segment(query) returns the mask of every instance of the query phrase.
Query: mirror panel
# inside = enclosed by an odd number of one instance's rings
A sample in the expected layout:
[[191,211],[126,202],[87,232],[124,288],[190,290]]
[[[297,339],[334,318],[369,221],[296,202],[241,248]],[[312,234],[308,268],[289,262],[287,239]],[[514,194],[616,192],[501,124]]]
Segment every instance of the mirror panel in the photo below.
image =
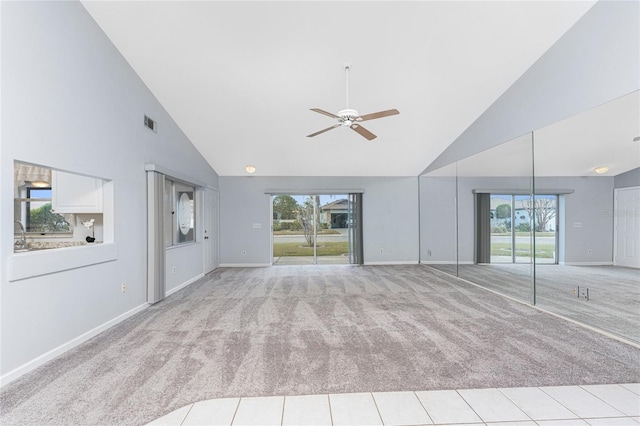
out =
[[421,217],[421,262],[489,289],[618,336],[640,343],[640,119],[640,90],[601,106],[459,161],[420,177]]
[[419,183],[421,207],[420,212],[420,254],[421,262],[453,275],[457,275],[457,224],[456,217],[457,213],[456,200],[456,164],[454,163],[419,177]]
[[513,140],[459,161],[457,165],[458,223],[458,272],[460,277],[525,302],[531,302],[533,298],[532,267],[531,197],[533,172],[532,135],[528,134]]
[[537,195],[536,253],[543,240],[549,240],[550,225],[543,228],[545,204],[542,197],[557,197],[556,232],[557,262],[550,262],[545,258],[536,258],[536,274],[537,306],[588,325],[640,342],[640,224],[640,141],[633,141],[640,133],[640,92],[635,92],[581,114],[539,130],[535,132],[535,184]]

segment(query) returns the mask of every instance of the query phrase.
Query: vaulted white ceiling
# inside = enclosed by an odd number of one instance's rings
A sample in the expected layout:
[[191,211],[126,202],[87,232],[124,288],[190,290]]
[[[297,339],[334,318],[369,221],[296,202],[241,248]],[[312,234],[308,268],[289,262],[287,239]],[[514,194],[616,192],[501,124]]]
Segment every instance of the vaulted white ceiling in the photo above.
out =
[[[84,1],[84,6],[209,163],[222,176],[244,175],[247,163],[257,166],[256,176],[417,176],[592,6],[594,1],[522,2],[447,1],[377,2],[359,1],[277,2],[165,1],[155,2]],[[349,106],[364,114],[396,107],[401,114],[363,123],[378,138],[370,142],[348,128],[338,128],[310,139],[306,135],[335,124],[331,118],[308,110],[316,107],[335,113],[346,107],[344,63],[351,63],[349,78]]]

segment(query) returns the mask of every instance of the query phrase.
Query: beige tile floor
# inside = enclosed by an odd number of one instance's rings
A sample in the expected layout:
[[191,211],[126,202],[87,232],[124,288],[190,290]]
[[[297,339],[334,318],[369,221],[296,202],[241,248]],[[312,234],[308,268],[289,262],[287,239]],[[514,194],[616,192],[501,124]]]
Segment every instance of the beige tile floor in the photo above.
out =
[[434,425],[541,426],[640,426],[640,383],[598,385],[430,391],[386,392],[293,396],[227,398],[203,401],[188,405],[154,421],[148,425],[184,426],[191,425],[262,426],[349,425],[393,425],[400,426],[423,425]]

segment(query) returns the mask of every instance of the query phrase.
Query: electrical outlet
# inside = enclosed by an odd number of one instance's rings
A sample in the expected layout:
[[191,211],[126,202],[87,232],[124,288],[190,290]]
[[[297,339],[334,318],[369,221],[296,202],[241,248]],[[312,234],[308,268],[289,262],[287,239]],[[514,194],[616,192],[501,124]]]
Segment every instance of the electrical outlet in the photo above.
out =
[[173,266],[172,271],[172,273],[176,273],[177,269],[177,267],[175,266]]
[[380,248],[379,250],[380,254],[383,254],[383,248]]
[[588,248],[590,249],[587,250],[588,254],[592,254],[592,249]]
[[126,285],[127,287],[126,283],[122,283],[121,286],[121,292],[124,293],[126,292]]
[[247,254],[246,250],[243,250],[242,253],[243,256]]
[[431,250],[427,250],[427,256],[431,256],[432,254]]

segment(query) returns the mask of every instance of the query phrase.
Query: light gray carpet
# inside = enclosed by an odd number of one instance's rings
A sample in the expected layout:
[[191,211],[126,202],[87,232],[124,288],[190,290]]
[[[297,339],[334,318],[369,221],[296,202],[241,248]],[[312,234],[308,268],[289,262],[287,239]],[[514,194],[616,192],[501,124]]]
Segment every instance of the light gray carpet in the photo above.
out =
[[191,402],[218,397],[281,395],[375,391],[418,390],[640,382],[640,350],[465,283],[429,268],[418,266],[292,266],[245,269],[221,269],[2,389],[0,423],[50,425],[143,424]]
[[[624,337],[640,343],[640,271],[636,269],[610,266],[537,265],[536,270],[536,290],[537,296],[536,305],[547,310]],[[532,301],[531,264],[491,264],[489,265],[459,265],[458,273],[460,277],[499,292],[529,303]],[[437,265],[438,269],[455,274],[455,265]],[[582,291],[589,288],[589,299],[577,296],[578,287]]]

